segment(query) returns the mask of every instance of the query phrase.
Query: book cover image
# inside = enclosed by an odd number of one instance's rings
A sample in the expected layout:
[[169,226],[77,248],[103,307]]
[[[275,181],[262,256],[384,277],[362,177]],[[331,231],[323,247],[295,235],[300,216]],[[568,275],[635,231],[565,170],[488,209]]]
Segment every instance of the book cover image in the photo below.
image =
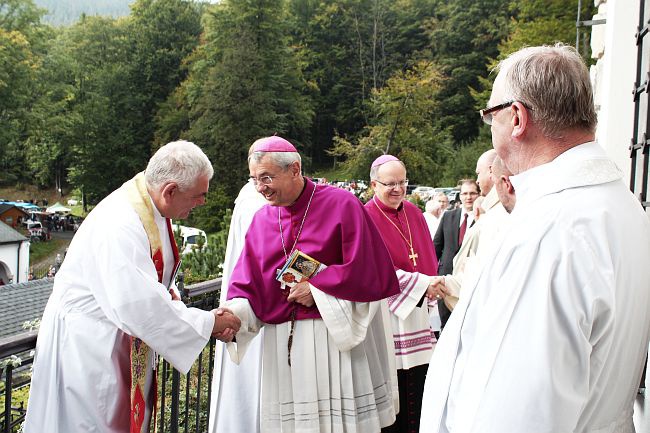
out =
[[326,267],[317,260],[298,250],[294,250],[281,270],[280,270],[276,279],[281,282],[283,287],[286,286],[292,287],[301,282],[307,280],[319,272]]

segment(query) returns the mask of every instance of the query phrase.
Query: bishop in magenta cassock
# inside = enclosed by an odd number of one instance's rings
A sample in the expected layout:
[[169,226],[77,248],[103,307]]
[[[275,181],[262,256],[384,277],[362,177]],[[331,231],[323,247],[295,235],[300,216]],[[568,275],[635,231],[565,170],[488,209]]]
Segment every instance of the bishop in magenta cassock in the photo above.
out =
[[364,206],[380,233],[390,253],[396,274],[400,283],[400,292],[388,299],[391,320],[399,388],[400,410],[396,423],[385,431],[404,433],[418,433],[423,389],[429,362],[436,341],[430,326],[427,302],[423,302],[426,295],[433,297],[443,295],[436,286],[437,259],[426,221],[421,211],[413,204],[405,200],[407,182],[405,165],[393,155],[382,155],[373,162],[370,172],[371,184],[376,195]]
[[[247,233],[244,247],[230,280],[227,305],[242,321],[242,327],[228,349],[233,361],[238,362],[244,355],[251,339],[264,326],[261,420],[261,432],[293,431],[308,432],[376,432],[395,421],[393,374],[380,300],[398,293],[398,282],[386,247],[360,202],[349,192],[324,185],[317,185],[302,176],[300,158],[293,145],[279,137],[267,137],[256,142],[249,160],[250,175],[258,190],[270,204],[257,212]],[[328,266],[318,274],[292,288],[282,287],[275,276],[295,248]]]

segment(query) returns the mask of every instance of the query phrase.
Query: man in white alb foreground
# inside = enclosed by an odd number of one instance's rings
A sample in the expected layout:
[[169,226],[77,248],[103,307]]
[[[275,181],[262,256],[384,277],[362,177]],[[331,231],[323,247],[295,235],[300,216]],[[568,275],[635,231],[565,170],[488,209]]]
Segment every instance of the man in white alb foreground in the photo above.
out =
[[480,111],[484,121],[491,125],[493,145],[512,175],[509,179],[518,196],[503,238],[493,244],[479,271],[464,285],[463,294],[442,335],[431,361],[424,394],[420,432],[483,433],[524,432],[633,432],[632,411],[650,334],[650,221],[640,205],[621,179],[621,172],[594,140],[596,116],[588,70],[574,48],[561,46],[524,48],[501,62],[487,109]]
[[[263,335],[258,335],[249,344],[246,357],[236,364],[229,357],[224,345],[217,345],[215,353],[209,426],[209,433],[254,433],[260,431],[260,397]],[[255,214],[266,202],[258,192],[250,179],[242,188],[235,202],[231,220],[224,262],[220,298],[220,304],[226,301],[230,276],[243,248],[245,235]]]
[[[179,260],[170,222],[170,218],[185,219],[194,207],[204,204],[213,169],[206,155],[193,143],[182,141],[166,144],[155,153],[144,172],[137,175],[99,203],[78,230],[59,271],[40,326],[25,429],[27,433],[66,433],[96,431],[106,433],[150,432],[155,424],[157,353],[162,356],[181,372],[187,373],[212,334],[228,341],[239,327],[239,320],[231,314],[188,308],[179,300],[174,281]],[[120,218],[115,218],[116,209],[120,211]],[[234,328],[224,334],[224,328]]]

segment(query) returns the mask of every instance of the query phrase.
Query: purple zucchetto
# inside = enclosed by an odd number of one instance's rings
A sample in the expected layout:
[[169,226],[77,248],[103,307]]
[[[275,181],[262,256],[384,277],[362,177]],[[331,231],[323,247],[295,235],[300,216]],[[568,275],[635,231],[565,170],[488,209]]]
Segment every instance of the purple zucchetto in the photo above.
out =
[[393,161],[398,161],[400,160],[396,157],[392,155],[386,154],[387,155],[382,155],[375,159],[371,165],[371,168],[373,168],[381,165],[388,162]]
[[253,152],[297,152],[296,148],[288,141],[282,137],[276,136],[267,137],[261,138],[255,141],[253,145]]

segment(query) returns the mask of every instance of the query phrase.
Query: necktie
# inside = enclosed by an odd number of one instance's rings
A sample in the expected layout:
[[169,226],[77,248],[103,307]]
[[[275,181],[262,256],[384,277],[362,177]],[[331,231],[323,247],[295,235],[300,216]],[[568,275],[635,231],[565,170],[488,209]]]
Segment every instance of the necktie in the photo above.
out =
[[468,215],[469,214],[465,213],[463,219],[463,221],[460,227],[458,241],[458,245],[460,246],[461,245],[465,235],[467,228],[467,223]]

